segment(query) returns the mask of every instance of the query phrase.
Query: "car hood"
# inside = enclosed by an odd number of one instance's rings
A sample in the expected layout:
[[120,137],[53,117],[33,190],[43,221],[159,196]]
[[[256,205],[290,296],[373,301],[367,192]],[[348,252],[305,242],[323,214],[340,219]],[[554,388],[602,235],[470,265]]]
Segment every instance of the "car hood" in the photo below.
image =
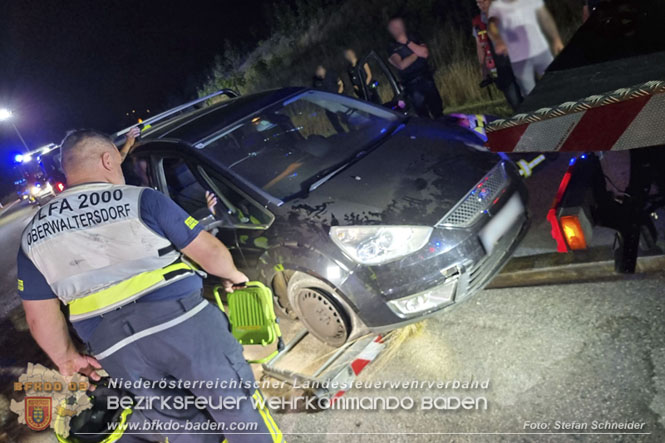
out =
[[470,131],[438,122],[414,119],[383,141],[381,145],[304,197],[285,203],[292,223],[298,219],[333,225],[380,224],[391,225],[434,225],[494,167],[500,159],[497,155],[469,146],[481,144]]

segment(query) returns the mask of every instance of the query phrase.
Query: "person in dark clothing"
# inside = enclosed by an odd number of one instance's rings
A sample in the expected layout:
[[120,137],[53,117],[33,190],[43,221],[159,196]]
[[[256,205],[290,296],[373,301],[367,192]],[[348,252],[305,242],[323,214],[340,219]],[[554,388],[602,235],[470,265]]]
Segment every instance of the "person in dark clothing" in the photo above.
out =
[[326,70],[326,68],[319,64],[316,69],[313,79],[313,88],[321,90],[340,94],[344,92],[344,85],[340,77],[335,72]]
[[393,17],[388,24],[388,30],[394,40],[389,49],[389,62],[398,70],[401,82],[404,88],[407,99],[411,102],[419,116],[423,117],[440,118],[443,114],[443,104],[427,62],[429,55],[427,46],[416,33],[408,33],[402,17]]
[[[352,86],[357,97],[370,101],[377,104],[383,104],[377,90],[378,82],[375,81],[368,63],[364,63],[362,67],[358,65],[359,61],[357,57],[356,52],[352,49],[346,49],[344,52],[344,57],[348,62],[347,69],[347,73]],[[363,76],[368,96],[364,97],[363,89]],[[364,72],[364,77],[361,72],[361,68]]]
[[508,103],[514,112],[523,99],[519,86],[513,73],[510,58],[506,55],[500,55],[496,53],[488,32],[488,18],[487,13],[491,4],[491,0],[476,0],[477,5],[480,10],[480,14],[473,18],[473,34],[476,41],[477,55],[482,70],[483,78],[481,85],[493,83],[502,91]]

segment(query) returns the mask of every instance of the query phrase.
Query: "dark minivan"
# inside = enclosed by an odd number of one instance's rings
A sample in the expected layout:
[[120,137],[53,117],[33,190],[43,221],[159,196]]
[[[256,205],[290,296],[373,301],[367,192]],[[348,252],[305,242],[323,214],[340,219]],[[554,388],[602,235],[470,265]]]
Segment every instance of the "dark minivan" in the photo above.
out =
[[[142,141],[126,162],[127,182],[152,187],[166,194],[203,223],[229,247],[239,268],[251,278],[272,284],[277,311],[301,321],[315,337],[335,347],[368,331],[381,332],[412,322],[463,301],[482,288],[501,269],[527,230],[526,191],[517,169],[510,161],[485,150],[474,132],[444,121],[431,121],[402,115],[386,108],[339,95],[301,88],[290,88],[233,98],[201,109],[193,110],[143,129]],[[216,197],[216,205],[209,207],[207,197]]]

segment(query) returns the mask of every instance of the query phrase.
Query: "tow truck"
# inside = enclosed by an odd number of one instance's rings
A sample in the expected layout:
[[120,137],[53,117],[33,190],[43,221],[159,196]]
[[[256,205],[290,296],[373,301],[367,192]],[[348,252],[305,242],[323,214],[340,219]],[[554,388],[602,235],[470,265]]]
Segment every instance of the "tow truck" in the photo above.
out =
[[[543,152],[577,152],[561,182],[548,215],[557,249],[561,253],[585,249],[595,227],[606,227],[615,230],[614,256],[616,273],[634,273],[641,244],[644,250],[657,251],[655,222],[657,211],[665,206],[665,61],[665,41],[660,30],[665,19],[665,4],[657,0],[610,0],[601,3],[589,19],[578,31],[513,117],[495,120],[487,128],[488,141],[486,145],[491,151],[514,153]],[[613,189],[599,159],[609,151],[630,150],[630,179],[622,193]]]

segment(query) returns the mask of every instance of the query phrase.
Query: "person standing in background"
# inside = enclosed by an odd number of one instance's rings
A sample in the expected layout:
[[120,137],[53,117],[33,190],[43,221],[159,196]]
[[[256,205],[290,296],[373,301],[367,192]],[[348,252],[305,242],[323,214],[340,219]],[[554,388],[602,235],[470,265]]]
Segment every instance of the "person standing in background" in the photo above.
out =
[[489,19],[489,32],[494,44],[495,52],[500,55],[509,55],[512,67],[523,96],[527,95],[535,88],[536,80],[542,76],[547,68],[553,60],[553,52],[555,56],[564,48],[554,19],[542,0],[496,0],[491,3],[488,13]]
[[488,18],[487,16],[492,0],[476,0],[476,3],[481,13],[473,18],[473,34],[476,41],[477,56],[482,70],[483,81],[480,85],[494,83],[503,93],[508,103],[514,112],[523,99],[512,69],[509,56],[496,54],[494,47],[488,33]]
[[419,116],[423,117],[440,118],[443,114],[443,104],[427,62],[429,55],[428,47],[416,33],[408,33],[402,18],[397,16],[390,19],[388,26],[388,30],[394,40],[389,49],[389,61],[398,71],[407,98],[414,107]]
[[341,94],[344,92],[344,85],[340,77],[335,72],[326,70],[324,66],[318,64],[313,79],[313,88],[329,92]]

